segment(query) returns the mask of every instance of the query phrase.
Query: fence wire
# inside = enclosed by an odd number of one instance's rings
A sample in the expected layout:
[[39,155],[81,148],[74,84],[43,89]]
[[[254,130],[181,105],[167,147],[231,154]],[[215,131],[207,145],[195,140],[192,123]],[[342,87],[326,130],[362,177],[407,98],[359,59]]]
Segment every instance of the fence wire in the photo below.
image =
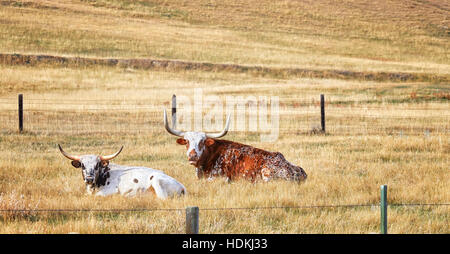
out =
[[[24,104],[24,131],[48,134],[81,134],[104,133],[159,133],[162,123],[162,108],[170,109],[170,101],[159,105],[153,104],[147,100],[131,100],[112,103],[108,100],[69,100],[25,99]],[[420,108],[412,107],[397,107],[390,105],[385,107],[378,105],[362,105],[354,104],[344,105],[329,103],[325,103],[326,109],[327,132],[339,135],[357,135],[361,134],[378,135],[394,134],[427,135],[431,132],[446,134],[450,132],[450,116],[446,107],[437,106]],[[291,98],[280,100],[280,125],[278,129],[280,134],[301,134],[316,133],[320,128],[320,100],[298,100]],[[16,131],[18,126],[17,105],[16,99],[8,98],[1,98],[0,103],[0,129],[4,131]],[[241,109],[235,108],[232,113],[245,115],[245,126],[249,126],[250,117],[256,117],[256,112],[250,112],[250,108]],[[183,118],[183,106],[177,108],[177,119]],[[263,131],[253,131],[247,130],[246,133],[263,133]]]
[[[161,211],[166,212],[176,212],[185,211],[185,208],[136,208],[132,209],[0,209],[0,212],[25,213],[55,212],[110,212],[114,213],[131,212],[157,212]],[[321,209],[344,208],[371,207],[377,207],[381,205],[377,203],[378,204],[355,204],[333,205],[316,205],[294,206],[272,206],[250,207],[228,207],[214,208],[210,207],[204,208],[199,208],[199,210],[208,211],[238,210],[260,210],[283,209]],[[396,207],[405,206],[405,207],[412,206],[450,206],[450,203],[394,203],[392,204],[388,204],[388,206]]]

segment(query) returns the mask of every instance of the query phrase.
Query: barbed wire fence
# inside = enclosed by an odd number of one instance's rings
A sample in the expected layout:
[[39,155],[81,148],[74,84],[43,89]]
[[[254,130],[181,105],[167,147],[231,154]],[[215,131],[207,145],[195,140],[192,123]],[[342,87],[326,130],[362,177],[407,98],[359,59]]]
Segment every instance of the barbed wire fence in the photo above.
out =
[[[86,100],[40,99],[33,98],[24,100],[21,94],[19,100],[12,98],[0,98],[0,128],[5,131],[15,131],[19,125],[19,132],[24,131],[47,134],[76,134],[109,133],[135,134],[150,133],[159,133],[163,131],[162,125],[163,109],[171,107],[169,99],[162,105],[155,105],[146,100],[117,101],[113,103],[109,100]],[[450,130],[450,115],[448,115],[448,108],[406,107],[390,107],[379,105],[337,104],[320,99],[298,99],[290,98],[280,98],[280,125],[278,129],[280,134],[311,134],[326,133],[330,135],[422,135],[429,136],[431,132],[448,134]],[[258,112],[251,112],[250,107],[233,109],[233,113],[256,117]],[[183,107],[175,107],[179,115],[178,119],[183,119]],[[245,134],[258,133],[262,131],[255,129],[251,130],[246,129]],[[240,133],[239,129],[235,133]]]
[[388,214],[387,216],[388,207],[423,207],[427,206],[440,207],[450,207],[450,203],[396,203],[388,204],[386,199],[382,197],[387,195],[387,186],[383,185],[381,188],[381,192],[380,203],[372,204],[351,204],[329,205],[311,205],[289,206],[239,207],[212,207],[200,208],[195,206],[191,206],[184,208],[144,208],[122,209],[50,209],[0,209],[0,213],[6,214],[11,213],[24,213],[26,214],[41,213],[110,213],[161,212],[185,212],[186,218],[186,224],[185,229],[186,234],[196,234],[200,233],[200,227],[199,223],[200,211],[207,211],[256,210],[293,209],[341,209],[364,208],[368,207],[372,208],[376,207],[380,207],[380,234],[387,234],[388,224]]
[[[258,210],[281,209],[321,209],[344,208],[369,207],[379,207],[381,204],[344,204],[342,205],[314,205],[292,206],[283,206],[243,207],[211,207],[201,208],[201,210],[208,211],[238,210]],[[44,212],[142,212],[165,211],[169,212],[174,211],[185,211],[185,208],[144,208],[122,209],[94,209],[88,208],[90,209],[0,209],[0,212]],[[427,206],[450,206],[450,203],[393,203],[388,206],[397,207],[404,207]]]
[[[164,108],[170,108],[170,101],[162,106],[149,104],[147,100],[133,100],[134,105],[129,102],[113,104],[108,100],[67,100],[29,99],[24,103],[23,96],[19,94],[19,100],[12,98],[0,98],[0,124],[2,131],[13,132],[19,127],[19,132],[24,132],[60,134],[123,133],[159,133],[164,131],[162,127],[162,112]],[[326,103],[322,95],[320,100],[296,100],[292,98],[288,98],[280,103],[282,121],[289,122],[294,122],[296,126],[304,126],[295,130],[290,126],[279,130],[280,134],[318,134],[322,133],[341,135],[423,135],[428,136],[432,132],[444,134],[449,134],[450,116],[446,108],[431,108],[413,107],[394,109],[403,112],[404,115],[374,113],[370,110],[384,110],[385,106],[375,105],[359,105],[353,104],[345,105]],[[0,209],[0,213],[98,213],[155,212],[186,212],[186,233],[199,233],[199,211],[250,210],[298,209],[332,209],[339,208],[348,209],[362,207],[380,207],[380,233],[387,233],[387,207],[449,207],[450,203],[397,203],[387,204],[387,200],[383,200],[382,196],[387,194],[382,191],[380,203],[370,204],[308,205],[290,206],[218,207],[154,208],[108,209]],[[384,121],[396,121],[395,126],[381,127]],[[325,105],[335,106],[326,110],[327,128],[325,132]],[[419,121],[426,123],[427,127],[410,125]],[[176,113],[181,107],[172,106],[172,114]],[[425,115],[418,116],[415,112],[426,111]],[[348,109],[352,112],[340,110],[344,108]],[[433,124],[431,120],[440,119]],[[350,121],[355,124],[344,124]],[[176,123],[176,117],[172,124]]]

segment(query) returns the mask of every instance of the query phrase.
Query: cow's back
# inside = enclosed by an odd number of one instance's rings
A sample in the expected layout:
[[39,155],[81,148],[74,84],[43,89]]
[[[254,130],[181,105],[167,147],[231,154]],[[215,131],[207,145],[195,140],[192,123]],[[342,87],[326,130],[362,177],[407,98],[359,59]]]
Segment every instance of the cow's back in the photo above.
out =
[[210,173],[213,175],[224,175],[231,180],[238,178],[244,178],[252,181],[261,178],[265,181],[268,181],[272,179],[284,179],[298,181],[306,179],[306,173],[302,168],[294,165],[287,161],[281,153],[277,152],[271,152],[267,151],[247,145],[225,140],[220,140],[218,144],[216,157],[213,161],[212,169]]
[[306,179],[307,175],[305,171],[301,167],[294,165],[285,159],[285,157],[280,153],[278,152],[268,157],[264,164],[261,172],[261,176],[264,181],[268,181],[272,179],[281,179],[297,181],[301,181]]
[[268,152],[251,146],[224,140],[220,140],[220,147],[218,155],[213,167],[213,174],[217,172],[221,173],[230,179],[243,178],[253,181],[260,177],[263,168],[266,161],[276,155],[276,153]]
[[176,194],[182,194],[186,193],[185,187],[175,179],[167,175],[163,171],[145,167],[127,166],[112,164],[109,171],[109,179],[105,182],[107,183],[99,192],[110,194],[115,192],[127,196],[134,196],[137,194],[148,192],[154,193],[158,197],[163,199]]

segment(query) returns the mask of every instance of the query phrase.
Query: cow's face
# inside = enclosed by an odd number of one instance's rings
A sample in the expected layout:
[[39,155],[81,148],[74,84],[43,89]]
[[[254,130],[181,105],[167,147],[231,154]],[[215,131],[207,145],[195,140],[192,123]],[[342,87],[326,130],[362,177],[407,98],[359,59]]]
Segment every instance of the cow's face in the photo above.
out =
[[108,165],[110,163],[106,160],[101,160],[99,156],[93,155],[83,155],[85,156],[81,156],[80,160],[74,160],[72,161],[72,165],[76,168],[81,168],[82,172],[83,178],[86,184],[93,185],[97,182],[99,176]]
[[119,155],[123,148],[123,146],[115,153],[110,155],[102,156],[90,155],[76,156],[69,154],[63,150],[61,146],[58,143],[58,147],[61,153],[67,158],[71,160],[71,164],[76,168],[81,168],[82,172],[83,178],[86,184],[93,186],[95,186],[100,175],[102,174],[109,164],[109,161]]
[[199,163],[201,159],[207,157],[209,152],[208,148],[214,143],[214,139],[207,137],[205,133],[201,132],[185,132],[183,138],[177,139],[177,143],[181,145],[186,145],[187,151],[187,156],[190,164],[198,168]]

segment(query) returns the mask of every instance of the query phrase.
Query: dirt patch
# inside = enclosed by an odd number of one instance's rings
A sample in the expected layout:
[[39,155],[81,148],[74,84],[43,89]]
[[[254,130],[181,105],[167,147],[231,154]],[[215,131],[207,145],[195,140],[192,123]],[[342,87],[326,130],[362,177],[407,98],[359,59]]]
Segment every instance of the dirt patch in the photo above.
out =
[[317,78],[342,79],[347,80],[351,79],[373,81],[393,81],[397,82],[408,81],[422,81],[449,82],[449,77],[423,73],[406,73],[384,72],[360,72],[341,70],[318,70],[298,68],[276,68],[256,66],[248,66],[232,64],[219,64],[170,60],[140,59],[115,59],[95,58],[67,57],[44,55],[1,54],[0,55],[0,64],[7,65],[16,65],[35,66],[48,65],[60,67],[77,67],[104,66],[152,70],[184,71],[189,70],[195,70],[217,72],[246,73],[257,76],[266,76],[280,78],[300,77]]
[[3,6],[19,7],[26,8],[46,9],[54,9],[52,10],[58,9],[57,7],[53,6],[46,5],[44,4],[31,2],[15,1],[0,1],[0,5]]

